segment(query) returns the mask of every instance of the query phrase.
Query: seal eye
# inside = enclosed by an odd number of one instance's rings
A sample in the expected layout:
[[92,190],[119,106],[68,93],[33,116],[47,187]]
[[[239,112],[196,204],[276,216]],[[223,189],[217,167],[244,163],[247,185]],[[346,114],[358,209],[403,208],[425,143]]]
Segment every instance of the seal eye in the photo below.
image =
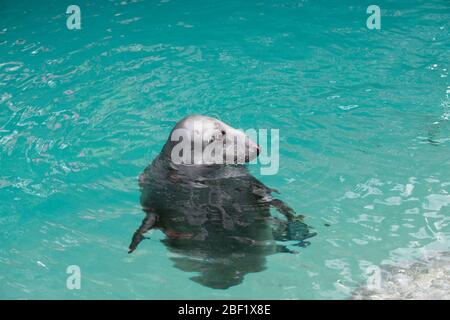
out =
[[222,135],[225,135],[226,133],[225,129],[224,131],[223,129],[221,132]]
[[214,142],[215,138],[215,136],[213,136],[209,139],[209,143],[210,143]]

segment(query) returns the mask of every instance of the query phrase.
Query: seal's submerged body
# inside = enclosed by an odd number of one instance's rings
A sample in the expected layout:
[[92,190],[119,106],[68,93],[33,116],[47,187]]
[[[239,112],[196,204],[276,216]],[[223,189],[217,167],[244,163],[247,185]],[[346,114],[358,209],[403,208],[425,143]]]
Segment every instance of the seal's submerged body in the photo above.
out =
[[[272,190],[256,179],[243,164],[237,162],[232,164],[198,163],[192,165],[181,163],[176,165],[170,155],[174,147],[173,142],[168,140],[163,150],[141,175],[139,180],[141,191],[141,204],[146,215],[139,229],[135,232],[130,248],[130,252],[134,251],[149,229],[158,228],[167,235],[163,242],[175,255],[172,259],[177,267],[185,271],[201,273],[192,279],[211,288],[226,288],[240,283],[246,273],[262,271],[265,266],[265,257],[278,251],[290,251],[283,246],[277,245],[276,240],[303,240],[313,235],[299,217],[295,216],[292,209],[279,200],[271,197]],[[210,132],[204,129],[200,132],[202,136],[206,133],[203,146],[212,143],[211,135],[216,131],[220,131],[224,141],[226,135],[242,138],[247,136],[215,119],[201,116],[191,116],[180,121],[175,128],[180,127],[192,129],[189,123],[202,121],[213,125],[217,130]],[[247,151],[246,162],[257,156],[259,147],[250,141],[245,144]],[[286,220],[271,217],[270,206],[277,208],[286,218]],[[233,152],[238,153],[238,148],[232,147]],[[196,139],[194,134],[192,142]],[[235,159],[239,158],[235,153]]]

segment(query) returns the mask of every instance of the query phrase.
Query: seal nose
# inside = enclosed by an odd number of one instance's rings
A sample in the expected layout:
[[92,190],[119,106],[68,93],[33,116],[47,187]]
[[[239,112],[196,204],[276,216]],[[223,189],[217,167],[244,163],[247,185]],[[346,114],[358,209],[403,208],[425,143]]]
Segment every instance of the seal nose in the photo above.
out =
[[261,149],[259,145],[257,145],[257,149],[256,153],[257,151],[257,155],[258,157],[261,151]]

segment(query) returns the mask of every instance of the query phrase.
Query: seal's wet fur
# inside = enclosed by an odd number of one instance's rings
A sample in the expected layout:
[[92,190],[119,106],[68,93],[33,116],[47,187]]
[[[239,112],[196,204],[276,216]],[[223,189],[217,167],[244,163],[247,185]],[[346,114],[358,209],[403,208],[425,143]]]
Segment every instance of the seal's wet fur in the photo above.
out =
[[[265,267],[265,257],[278,251],[289,251],[287,248],[276,243],[277,238],[289,240],[288,223],[293,221],[301,231],[296,233],[296,240],[302,240],[313,236],[307,225],[302,222],[300,217],[295,216],[293,210],[279,200],[271,196],[272,190],[256,179],[244,165],[175,165],[171,162],[167,152],[161,152],[140,176],[141,204],[146,216],[138,230],[134,233],[130,248],[130,254],[144,238],[144,233],[153,228],[159,228],[167,237],[162,241],[173,254],[172,258],[177,268],[186,271],[199,273],[193,280],[208,287],[224,289],[241,283],[246,273],[262,271]],[[286,218],[285,220],[271,217],[270,206],[277,208]]]

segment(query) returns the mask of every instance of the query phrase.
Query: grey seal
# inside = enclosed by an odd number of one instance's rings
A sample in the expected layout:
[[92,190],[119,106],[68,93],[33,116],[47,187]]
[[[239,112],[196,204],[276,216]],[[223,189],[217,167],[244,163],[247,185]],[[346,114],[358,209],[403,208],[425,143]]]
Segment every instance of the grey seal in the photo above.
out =
[[[276,241],[296,240],[300,246],[307,244],[304,240],[315,235],[303,221],[303,217],[295,214],[294,210],[280,200],[271,196],[275,190],[266,186],[251,174],[246,165],[258,156],[260,148],[257,144],[242,132],[214,118],[200,115],[192,115],[183,119],[176,124],[161,152],[139,177],[141,195],[140,202],[145,215],[141,225],[134,233],[129,249],[129,253],[133,252],[145,237],[145,233],[152,229],[159,229],[167,236],[162,241],[173,255],[171,258],[178,269],[199,274],[191,279],[207,287],[225,289],[241,283],[246,274],[265,270],[266,256],[279,252],[294,252]],[[172,139],[177,129],[184,129],[191,135],[184,141],[193,147],[194,143],[201,145],[200,151],[204,151],[211,144],[229,145],[223,148],[221,156],[213,153],[214,159],[208,156],[194,160],[196,151],[192,151],[186,158],[187,151],[181,152],[181,158],[174,162],[174,151],[177,147],[177,142]],[[284,216],[273,217],[270,212],[272,206]],[[232,163],[214,162],[222,157],[232,159]],[[237,140],[243,142],[240,147],[236,145]],[[185,161],[189,158],[191,163]]]

